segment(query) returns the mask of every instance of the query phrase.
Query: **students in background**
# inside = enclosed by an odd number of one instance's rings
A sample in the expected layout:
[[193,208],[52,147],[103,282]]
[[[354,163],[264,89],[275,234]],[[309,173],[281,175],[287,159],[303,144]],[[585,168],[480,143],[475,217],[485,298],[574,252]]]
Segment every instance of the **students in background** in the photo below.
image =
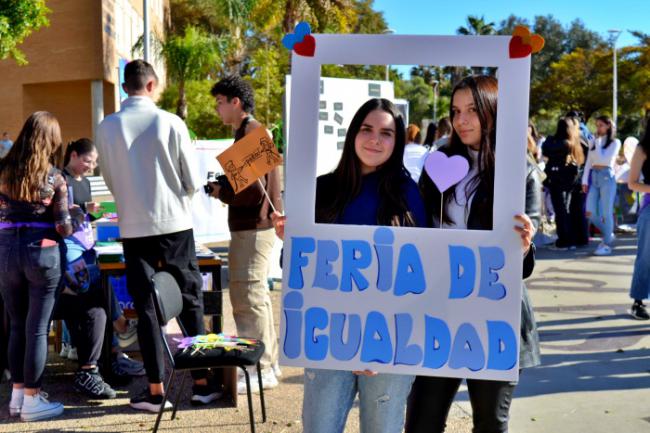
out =
[[9,412],[11,416],[20,416],[23,421],[36,421],[60,415],[63,411],[63,404],[49,401],[41,391],[41,383],[47,355],[47,338],[48,326],[62,274],[63,237],[72,234],[72,225],[68,209],[66,184],[61,172],[54,167],[60,164],[61,154],[61,136],[59,124],[51,113],[40,111],[32,114],[26,121],[14,145],[5,158],[0,161],[0,261],[2,265],[0,281],[0,291],[10,318],[9,364],[13,383]]
[[434,142],[436,139],[437,125],[436,123],[432,121],[432,122],[428,124],[426,134],[423,144],[429,151],[435,150],[433,147]]
[[596,256],[610,255],[612,251],[611,247],[614,237],[614,202],[616,194],[616,181],[614,171],[614,164],[621,148],[621,141],[615,137],[615,127],[608,116],[599,116],[596,121],[596,137],[589,151],[586,161],[582,178],[582,191],[587,194],[586,205],[586,215],[589,219],[600,231],[603,239],[594,252]]
[[[405,140],[402,116],[392,103],[385,99],[371,99],[361,106],[353,118],[347,132],[343,152],[337,168],[331,173],[318,177],[316,184],[316,223],[330,223],[356,225],[410,226],[422,227],[425,223],[424,209],[416,184],[410,177],[403,164]],[[360,428],[362,432],[383,433],[402,433],[406,401],[414,376],[361,371],[357,372],[306,368],[304,377],[303,428],[306,433],[342,433],[350,410],[358,393],[360,404]],[[283,239],[286,218],[275,212],[273,217],[277,235]]]
[[[493,220],[497,100],[498,89],[496,78],[480,75],[466,77],[454,87],[452,92],[450,114],[453,128],[448,145],[441,149],[448,156],[459,155],[466,159],[471,167],[467,175],[444,195],[442,221],[439,215],[441,207],[441,193],[426,172],[420,178],[420,187],[429,223],[434,227],[465,230],[492,230]],[[410,433],[440,433],[444,431],[449,411],[462,380],[458,378],[417,376],[408,400],[405,432]],[[473,413],[474,433],[507,432],[510,405],[516,383],[503,381],[467,379],[468,391]],[[521,334],[519,368],[531,367],[540,363],[538,335],[532,309],[525,286],[522,281]],[[521,238],[523,261],[523,278],[530,276],[533,270],[535,258],[535,249],[531,240],[537,228],[526,214],[513,216],[517,224],[514,228]],[[528,188],[532,188],[532,192],[539,192],[539,184],[534,179],[527,183],[527,210],[539,220],[539,197],[530,201]]]
[[13,144],[13,142],[9,139],[9,135],[6,131],[2,133],[2,138],[0,141],[0,159],[4,158],[7,155]]
[[425,159],[428,153],[427,149],[422,145],[420,144],[421,138],[420,130],[415,124],[409,124],[406,131],[406,137],[407,143],[404,150],[404,157],[403,159],[404,165],[410,174],[413,180],[417,183],[421,174]]
[[436,135],[436,139],[433,146],[432,145],[432,150],[438,149],[447,145],[449,141],[449,137],[452,130],[452,126],[449,117],[446,116],[438,120]]

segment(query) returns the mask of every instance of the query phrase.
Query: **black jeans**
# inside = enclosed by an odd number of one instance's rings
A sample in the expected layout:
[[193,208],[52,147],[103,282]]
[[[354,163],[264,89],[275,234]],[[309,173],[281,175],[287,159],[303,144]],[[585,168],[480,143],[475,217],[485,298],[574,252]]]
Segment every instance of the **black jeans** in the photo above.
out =
[[550,188],[551,199],[555,213],[555,219],[558,238],[556,242],[556,247],[582,246],[588,244],[588,227],[585,215],[585,200],[586,196],[581,190],[575,189],[568,191],[556,188]]
[[[167,271],[175,278],[182,292],[183,308],[179,318],[187,333],[191,336],[205,333],[203,318],[202,279],[196,258],[193,231],[191,230],[156,236],[124,239],[123,243],[126,266],[127,288],[133,299],[138,318],[138,337],[145,369],[150,383],[160,383],[164,381],[164,349],[160,334],[159,327],[151,295],[151,278],[156,271]],[[206,378],[208,372],[204,370],[196,370],[191,372],[194,379]]]
[[105,301],[101,292],[95,290],[91,290],[85,293],[78,295],[63,294],[59,296],[56,309],[62,314],[71,336],[72,341],[77,348],[79,366],[90,365],[97,365],[101,355],[107,318],[105,308]]
[[9,323],[7,315],[5,309],[1,294],[0,295],[0,376],[4,370],[8,368],[8,358],[9,336],[9,331],[8,327]]
[[[10,321],[9,354],[9,365],[13,383],[23,383],[26,388],[40,388],[47,355],[47,341],[48,325],[54,305],[56,292],[62,277],[61,265],[64,247],[57,233],[52,229],[18,228],[18,229],[0,229],[0,289]],[[60,241],[51,246],[41,246],[43,239]]]
[[[457,378],[431,377],[417,376],[414,382],[408,400],[406,418],[405,433],[440,433],[444,432],[449,411],[462,380]],[[468,391],[473,413],[473,433],[507,433],[508,429],[509,411],[516,382],[511,382],[467,379]]]

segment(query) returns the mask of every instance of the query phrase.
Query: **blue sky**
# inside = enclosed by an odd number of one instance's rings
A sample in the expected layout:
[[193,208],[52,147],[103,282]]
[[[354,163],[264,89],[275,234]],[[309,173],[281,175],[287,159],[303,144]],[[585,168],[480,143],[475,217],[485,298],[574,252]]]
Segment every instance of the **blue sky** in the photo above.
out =
[[551,14],[565,26],[575,19],[580,18],[589,29],[607,37],[607,30],[612,29],[624,30],[617,42],[618,47],[636,44],[636,39],[627,30],[640,30],[650,34],[650,0],[535,0],[463,0],[449,1],[427,0],[375,0],[374,5],[375,10],[384,12],[384,16],[390,28],[397,34],[434,34],[438,35],[455,34],[456,28],[465,25],[467,15],[485,16],[486,21],[498,24],[511,14],[533,21],[534,16]]

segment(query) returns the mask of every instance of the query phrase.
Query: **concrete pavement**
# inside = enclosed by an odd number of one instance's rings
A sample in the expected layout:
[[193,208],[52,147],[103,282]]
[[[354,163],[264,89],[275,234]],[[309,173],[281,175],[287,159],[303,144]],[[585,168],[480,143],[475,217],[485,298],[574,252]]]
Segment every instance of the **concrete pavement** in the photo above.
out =
[[[564,252],[551,251],[540,248],[535,272],[528,282],[541,334],[543,365],[523,372],[512,409],[511,432],[539,433],[601,433],[616,432],[635,433],[650,432],[650,322],[633,321],[626,311],[631,304],[628,293],[635,253],[635,237],[622,237],[617,240],[614,255],[607,257],[597,257],[590,255],[595,243],[588,249]],[[143,386],[142,379],[126,388],[120,388],[118,398],[109,402],[88,402],[71,391],[70,384],[75,365],[52,354],[48,368],[45,387],[52,397],[66,403],[66,411],[62,417],[48,422],[27,424],[7,419],[8,385],[0,385],[0,432],[37,432],[41,431],[92,432],[147,432],[153,427],[154,416],[133,411],[128,406],[128,393]],[[240,400],[240,408],[231,408],[226,401],[210,408],[196,409],[185,403],[181,403],[180,419],[172,422],[165,418],[160,431],[175,431],[239,433],[248,431],[246,403]],[[302,398],[302,369],[284,368],[281,386],[266,393],[269,422],[257,425],[258,433],[301,432],[300,409]],[[465,389],[461,389],[451,412],[447,431],[453,433],[471,433],[471,410]],[[358,433],[358,414],[356,406],[350,415],[346,433]],[[272,293],[278,320],[280,296],[277,290]],[[230,318],[229,301],[225,300],[226,316]],[[232,320],[226,322],[226,330],[234,330]],[[256,415],[260,417],[259,405],[255,402]]]

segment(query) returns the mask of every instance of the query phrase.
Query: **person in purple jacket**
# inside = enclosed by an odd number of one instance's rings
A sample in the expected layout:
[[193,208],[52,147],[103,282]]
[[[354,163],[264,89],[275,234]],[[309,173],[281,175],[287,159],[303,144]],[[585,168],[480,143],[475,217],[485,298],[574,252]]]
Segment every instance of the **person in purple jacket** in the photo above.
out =
[[[318,177],[316,191],[316,223],[424,227],[426,223],[425,210],[416,184],[411,178],[403,163],[405,140],[405,126],[401,115],[392,103],[385,99],[371,99],[362,105],[353,118],[348,129],[341,159],[336,169],[331,173]],[[410,375],[387,374],[368,371],[345,371],[306,368],[304,379],[304,395],[302,417],[305,431],[312,433],[340,433],[344,431],[348,414],[358,392],[359,396],[361,430],[377,433],[402,433],[406,403],[414,377]],[[278,237],[283,238],[286,218],[275,212],[272,217]]]

